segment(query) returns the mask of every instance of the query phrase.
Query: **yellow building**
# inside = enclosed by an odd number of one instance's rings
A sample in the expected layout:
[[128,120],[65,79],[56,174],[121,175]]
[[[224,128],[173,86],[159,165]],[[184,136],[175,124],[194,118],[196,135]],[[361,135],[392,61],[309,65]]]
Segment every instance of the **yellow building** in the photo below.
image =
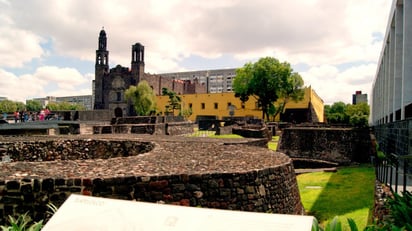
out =
[[[182,109],[187,109],[191,108],[193,114],[187,119],[195,121],[197,116],[216,116],[220,119],[232,116],[246,116],[258,118],[262,118],[262,111],[258,107],[256,98],[250,97],[247,102],[242,103],[239,98],[236,98],[233,92],[228,92],[224,93],[189,94],[180,95],[182,102]],[[305,89],[305,94],[304,99],[298,102],[290,101],[287,103],[282,117],[277,116],[276,121],[293,122],[299,123],[304,122],[323,122],[324,108],[323,101],[310,86]],[[157,105],[158,111],[164,112],[169,100],[168,96],[157,96]],[[174,113],[177,114],[178,110]]]

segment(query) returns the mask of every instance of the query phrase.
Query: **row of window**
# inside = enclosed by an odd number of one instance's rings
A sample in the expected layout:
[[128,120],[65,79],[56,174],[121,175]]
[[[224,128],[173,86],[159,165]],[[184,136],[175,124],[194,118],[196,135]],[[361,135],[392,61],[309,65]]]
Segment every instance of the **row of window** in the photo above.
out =
[[[231,102],[228,102],[227,105],[227,109],[231,110],[231,108],[235,108],[234,107]],[[215,102],[214,104],[213,102],[213,108],[217,110],[218,108],[219,110],[219,103]],[[200,105],[202,110],[206,109],[206,105],[205,103],[201,103],[201,105]],[[241,103],[241,108],[243,109],[245,108],[245,104],[243,103]],[[193,104],[191,103],[189,103],[189,108],[192,108],[193,106]]]

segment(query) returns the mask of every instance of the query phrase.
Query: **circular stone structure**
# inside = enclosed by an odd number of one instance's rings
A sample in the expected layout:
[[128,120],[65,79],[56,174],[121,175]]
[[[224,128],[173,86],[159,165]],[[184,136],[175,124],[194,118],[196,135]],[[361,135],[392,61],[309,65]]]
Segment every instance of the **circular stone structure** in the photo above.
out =
[[72,193],[111,198],[225,209],[290,214],[302,214],[304,210],[301,203],[292,160],[285,155],[265,148],[266,142],[259,139],[217,139],[174,136],[126,135],[94,135],[92,136],[24,137],[0,137],[0,154],[3,160],[0,164],[0,224],[10,214],[29,212],[35,220],[44,218],[47,203],[51,202],[58,206]]

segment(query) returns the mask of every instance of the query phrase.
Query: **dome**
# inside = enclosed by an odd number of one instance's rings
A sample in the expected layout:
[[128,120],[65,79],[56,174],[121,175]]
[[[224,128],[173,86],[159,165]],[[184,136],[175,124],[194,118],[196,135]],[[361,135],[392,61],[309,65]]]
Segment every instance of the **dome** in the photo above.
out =
[[100,32],[99,36],[106,36],[106,33],[103,27],[102,30]]

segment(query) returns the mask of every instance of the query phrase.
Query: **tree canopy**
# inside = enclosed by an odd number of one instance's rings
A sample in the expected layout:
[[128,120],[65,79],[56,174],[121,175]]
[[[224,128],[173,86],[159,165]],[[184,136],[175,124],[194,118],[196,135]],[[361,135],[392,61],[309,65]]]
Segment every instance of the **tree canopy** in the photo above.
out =
[[[303,99],[304,95],[304,91],[303,87],[304,81],[298,73],[294,72],[289,63],[285,62],[282,63],[278,60],[272,57],[260,58],[256,63],[246,63],[243,67],[236,70],[236,76],[233,83],[233,87],[236,97],[239,97],[242,102],[248,101],[250,95],[256,98],[258,105],[262,110],[262,119],[269,119],[269,115],[275,116],[279,113],[283,111],[286,104],[289,100],[298,101]],[[274,103],[279,100],[281,101],[276,106]]]
[[[12,113],[16,111],[25,111],[23,110],[32,111],[40,111],[43,107],[40,101],[36,100],[27,100],[25,105],[23,102],[22,102],[7,100],[2,100],[4,101],[0,101],[0,112]],[[85,110],[86,108],[84,105],[75,103],[65,102],[50,102],[47,105],[48,109],[54,111],[63,110],[61,111],[68,110]]]
[[26,109],[29,111],[40,111],[42,109],[42,105],[40,101],[36,100],[27,100],[26,103]]
[[137,115],[144,116],[149,115],[154,112],[156,111],[156,100],[155,95],[152,88],[149,85],[147,81],[142,81],[136,86],[130,86],[125,92],[125,98],[131,100],[134,106],[135,112],[136,110]]
[[67,102],[50,102],[47,104],[47,108],[52,111],[57,111],[74,110],[85,110],[85,106],[80,104],[73,103]]
[[354,126],[361,127],[368,126],[368,122],[370,111],[369,107],[367,103],[361,103],[353,105],[351,104],[346,104],[343,102],[336,102],[330,106],[331,105],[325,105],[324,110],[327,123],[336,124],[349,124]]
[[162,95],[164,96],[168,96],[169,98],[168,104],[165,107],[166,113],[171,113],[173,116],[176,109],[179,110],[181,109],[181,97],[177,95],[177,93],[168,89],[169,88],[162,88]]
[[8,113],[12,113],[18,110],[16,102],[9,100],[4,100],[0,101],[0,111],[4,113],[4,112]]

